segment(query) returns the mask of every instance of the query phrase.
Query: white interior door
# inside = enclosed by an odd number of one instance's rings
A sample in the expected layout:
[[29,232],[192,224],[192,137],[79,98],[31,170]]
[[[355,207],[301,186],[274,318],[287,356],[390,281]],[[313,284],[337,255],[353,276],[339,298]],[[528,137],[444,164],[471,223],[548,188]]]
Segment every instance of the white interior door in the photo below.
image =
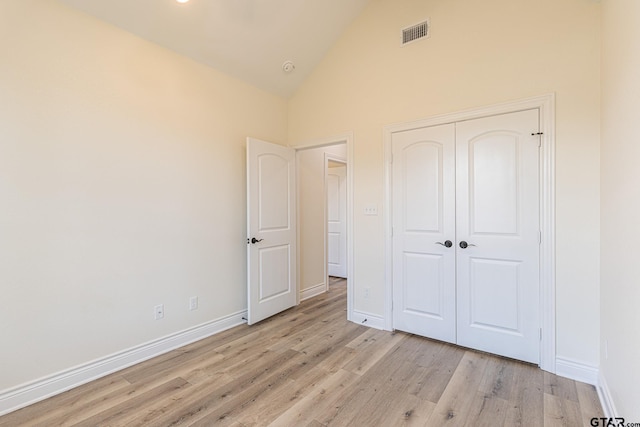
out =
[[538,109],[394,133],[392,137],[393,297],[393,320],[394,328],[533,363],[539,363],[540,314],[539,309],[539,137],[531,135],[539,130]]
[[456,335],[455,243],[455,127],[451,124],[407,131],[394,134],[392,143],[393,165],[393,315],[394,328],[413,333],[455,343]]
[[539,137],[530,135],[538,132],[538,109],[461,122],[456,125],[457,189],[457,289],[458,319],[457,326],[458,344],[534,363],[539,363],[540,322],[539,317],[539,250],[540,236],[539,203]]
[[297,288],[296,283],[296,213],[295,150],[290,148],[254,139],[247,138],[247,250],[248,262],[247,266],[248,296],[248,324],[252,324],[271,316],[295,305]]
[[328,274],[331,276],[347,278],[347,261],[346,222],[347,212],[346,205],[347,201],[346,186],[346,166],[339,166],[329,167],[327,171],[327,248]]

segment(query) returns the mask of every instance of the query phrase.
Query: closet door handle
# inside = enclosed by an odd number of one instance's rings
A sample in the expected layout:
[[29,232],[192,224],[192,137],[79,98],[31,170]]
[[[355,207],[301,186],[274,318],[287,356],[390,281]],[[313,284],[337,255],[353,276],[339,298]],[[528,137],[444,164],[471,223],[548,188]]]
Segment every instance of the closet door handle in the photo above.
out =
[[474,244],[468,243],[465,241],[461,241],[459,244],[460,248],[465,249],[470,246],[477,246]]
[[449,248],[453,246],[453,244],[450,240],[446,240],[444,243],[440,242],[435,242],[435,243],[446,247]]

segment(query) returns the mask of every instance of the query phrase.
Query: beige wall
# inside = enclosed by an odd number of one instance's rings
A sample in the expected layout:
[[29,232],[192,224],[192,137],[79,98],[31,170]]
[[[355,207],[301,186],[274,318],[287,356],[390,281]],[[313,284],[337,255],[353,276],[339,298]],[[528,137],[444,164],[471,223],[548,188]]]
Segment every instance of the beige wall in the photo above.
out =
[[[4,0],[0,2],[0,276],[0,340],[2,348],[0,386],[2,390],[172,333],[246,309],[245,136],[285,143],[286,137],[286,101],[48,0]],[[153,321],[153,305],[165,304],[165,319]],[[188,312],[188,297],[198,295],[200,309]]]
[[[640,339],[635,325],[639,325],[636,249],[639,187],[634,160],[639,158],[640,136],[635,126],[640,108],[638,2],[631,0],[603,0],[603,97],[600,101],[600,3],[593,0],[488,1],[448,0],[373,0],[289,103],[243,83],[48,0],[4,0],[0,2],[0,230],[0,338],[3,350],[0,390],[14,386],[246,308],[245,273],[245,202],[244,137],[249,136],[292,145],[354,130],[356,310],[383,315],[383,216],[363,216],[363,206],[383,203],[382,127],[388,124],[552,92],[557,96],[556,186],[557,196],[557,355],[601,367],[621,416],[638,420]],[[432,38],[400,49],[398,29],[419,21],[431,17]],[[318,265],[303,263],[303,287],[313,285]],[[165,320],[153,321],[152,307],[165,303]],[[200,310],[187,312],[188,297],[200,296]],[[608,342],[608,359],[598,353],[601,322],[603,343]],[[600,161],[600,106],[603,113],[601,165]],[[371,299],[363,299],[365,286],[371,288]]]
[[325,218],[325,196],[324,192],[325,178],[325,154],[333,155],[346,160],[347,156],[345,143],[338,145],[301,150],[297,152],[297,158],[299,194],[299,219],[300,257],[299,261],[300,271],[300,293],[305,294],[314,288],[319,289],[326,285],[325,244],[326,235]]
[[602,219],[601,337],[602,341],[601,370],[609,389],[619,416],[625,417],[627,422],[640,421],[640,262],[640,178],[638,167],[640,156],[640,42],[640,3],[636,0],[605,0],[603,4],[602,113],[602,207],[601,211]]
[[[355,266],[355,310],[384,315],[384,275],[383,216],[363,216],[364,205],[376,204],[382,213],[383,195],[383,154],[382,130],[384,125],[553,92],[556,96],[556,126],[557,324],[557,355],[593,366],[598,365],[599,309],[599,215],[600,4],[591,0],[548,0],[532,1],[490,0],[479,2],[464,0],[373,0],[361,16],[355,21],[289,103],[289,144],[354,130]],[[400,48],[400,29],[418,22],[427,17],[431,18],[432,34],[430,39]],[[371,287],[371,298],[364,299],[364,287]]]

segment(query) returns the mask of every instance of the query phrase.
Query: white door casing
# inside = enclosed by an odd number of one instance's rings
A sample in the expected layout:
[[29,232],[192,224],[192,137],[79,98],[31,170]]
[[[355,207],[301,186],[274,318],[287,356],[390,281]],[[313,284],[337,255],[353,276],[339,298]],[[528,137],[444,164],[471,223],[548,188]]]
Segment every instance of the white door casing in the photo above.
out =
[[393,287],[393,328],[453,343],[456,343],[456,330],[455,247],[444,246],[455,240],[455,129],[453,124],[397,132],[393,137],[393,201],[393,283],[402,285]]
[[539,135],[531,135],[538,132],[538,109],[436,126],[394,132],[392,138],[392,268],[393,324],[394,328],[539,364],[539,238],[540,234],[539,199]]
[[296,269],[296,195],[295,150],[290,148],[247,137],[247,240],[248,324],[253,324],[295,305],[297,300]]
[[332,276],[346,278],[347,276],[347,248],[346,229],[347,211],[346,206],[347,202],[346,185],[346,166],[339,166],[327,168],[327,252],[328,275]]
[[543,95],[434,116],[416,121],[388,125],[384,127],[384,171],[385,193],[384,211],[385,219],[385,279],[384,330],[394,330],[393,301],[393,259],[392,228],[393,224],[392,199],[392,141],[395,134],[409,130],[458,122],[531,109],[537,109],[539,113],[540,166],[539,170],[540,184],[540,225],[541,229],[540,260],[540,336],[540,369],[556,374],[556,310],[555,297],[556,291],[555,266],[555,95],[551,93]]
[[[538,110],[529,110],[456,123],[456,230],[458,239],[457,250],[457,342],[461,345],[533,363],[539,363],[539,295],[539,259],[540,227],[539,204],[539,143],[538,130]],[[467,242],[468,247],[462,248],[459,242]]]

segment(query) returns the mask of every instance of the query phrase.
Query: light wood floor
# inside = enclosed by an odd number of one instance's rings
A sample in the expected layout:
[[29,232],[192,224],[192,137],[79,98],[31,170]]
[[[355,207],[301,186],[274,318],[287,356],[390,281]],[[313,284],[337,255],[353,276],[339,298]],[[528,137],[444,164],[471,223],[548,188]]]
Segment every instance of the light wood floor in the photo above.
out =
[[232,426],[431,426],[454,425],[485,426],[588,426],[590,418],[603,416],[594,387],[545,373],[533,366],[403,333],[378,331],[346,321],[346,286],[344,280],[332,284],[329,292],[254,326],[240,326],[106,377],[0,418],[0,426],[42,425],[119,426],[227,425]]

